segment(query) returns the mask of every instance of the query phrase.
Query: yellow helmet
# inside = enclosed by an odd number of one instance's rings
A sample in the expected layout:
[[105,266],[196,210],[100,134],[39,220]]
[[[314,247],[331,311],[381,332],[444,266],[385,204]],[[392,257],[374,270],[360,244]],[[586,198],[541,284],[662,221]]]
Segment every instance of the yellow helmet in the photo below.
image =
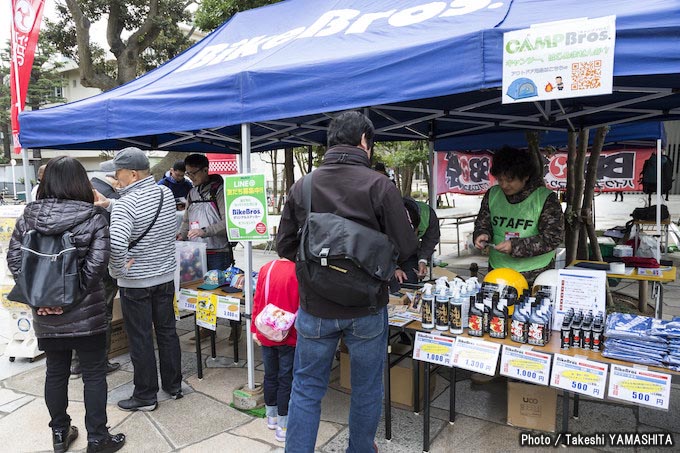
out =
[[514,313],[514,302],[517,301],[524,291],[529,289],[526,279],[518,272],[509,268],[500,268],[493,270],[486,275],[483,281],[482,288],[482,293],[491,295],[494,292],[498,292],[500,297],[508,299],[508,314]]

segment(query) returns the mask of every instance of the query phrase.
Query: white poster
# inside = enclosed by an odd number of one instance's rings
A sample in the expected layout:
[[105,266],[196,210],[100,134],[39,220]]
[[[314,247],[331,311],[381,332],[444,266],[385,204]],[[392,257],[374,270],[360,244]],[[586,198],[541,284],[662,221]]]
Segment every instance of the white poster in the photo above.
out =
[[597,270],[585,270],[569,268],[558,270],[558,280],[557,297],[554,306],[553,330],[560,330],[565,313],[571,309],[577,314],[580,310],[585,316],[590,310],[595,317],[600,311],[604,316],[606,303],[606,272]]
[[504,33],[502,90],[502,104],[612,94],[615,38],[616,32],[616,15],[593,19],[586,18],[533,25],[530,29],[518,30]]

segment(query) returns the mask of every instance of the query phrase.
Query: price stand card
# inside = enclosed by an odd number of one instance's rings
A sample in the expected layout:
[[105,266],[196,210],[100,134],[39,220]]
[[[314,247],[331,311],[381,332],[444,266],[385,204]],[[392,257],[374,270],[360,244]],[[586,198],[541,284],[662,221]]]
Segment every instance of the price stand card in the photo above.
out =
[[226,296],[217,296],[217,317],[231,320],[236,321],[240,321],[240,300],[237,298]]
[[413,359],[451,367],[452,365],[452,356],[454,348],[455,338],[421,332],[417,332],[413,352]]
[[179,292],[178,305],[178,309],[183,310],[196,311],[197,295],[198,295],[196,290],[181,289]]
[[175,292],[173,298],[173,309],[176,322],[177,320],[178,322],[181,318],[180,317],[178,303],[178,294],[179,293]]
[[584,358],[567,356],[559,354],[554,354],[551,380],[551,386],[574,392],[583,394],[600,399],[604,399],[608,368],[608,364],[588,360]]
[[500,374],[509,377],[528,382],[540,385],[549,385],[550,377],[551,355],[535,351],[530,348],[521,348],[503,345],[501,360]]
[[608,397],[661,409],[668,409],[670,396],[671,382],[671,375],[662,373],[612,364],[608,388]]
[[216,330],[217,308],[217,296],[207,292],[199,291],[197,298],[196,325],[215,331]]
[[501,345],[499,344],[476,339],[457,336],[454,350],[453,365],[457,367],[484,374],[491,376],[495,375]]

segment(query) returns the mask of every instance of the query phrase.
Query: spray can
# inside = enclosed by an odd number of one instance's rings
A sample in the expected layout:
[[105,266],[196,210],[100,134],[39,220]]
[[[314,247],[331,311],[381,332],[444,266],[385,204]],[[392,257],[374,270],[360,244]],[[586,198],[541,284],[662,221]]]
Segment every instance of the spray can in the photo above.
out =
[[569,349],[571,342],[571,321],[565,318],[562,324],[561,329],[561,349]]
[[602,325],[596,317],[592,331],[592,335],[591,346],[593,351],[601,351],[602,349],[603,328]]
[[453,296],[449,299],[449,330],[451,334],[462,334],[463,332],[462,316],[463,312],[463,301],[458,291],[459,290],[454,290]]
[[496,306],[498,302],[498,293],[494,292],[491,298],[485,296],[483,300],[483,331],[487,334],[489,331],[489,327],[491,315],[492,307]]
[[439,288],[435,300],[435,326],[436,330],[441,331],[445,331],[449,330],[449,315],[448,311],[449,301],[449,296],[447,292],[446,286]]
[[426,283],[423,288],[423,294],[421,306],[421,324],[424,329],[434,329],[435,325],[434,324],[435,299],[432,293],[432,284]]
[[523,343],[527,343],[527,338],[525,325],[529,322],[524,313],[524,297],[523,295],[519,302],[515,308],[512,318],[510,332],[511,339],[516,342]]
[[507,299],[504,298],[499,301],[497,305],[493,307],[491,316],[489,333],[491,337],[504,339],[507,335]]
[[470,312],[468,318],[469,322],[468,329],[468,335],[478,337],[482,337],[484,332],[483,329],[483,318],[484,308],[482,303],[476,302],[476,297],[470,295]]

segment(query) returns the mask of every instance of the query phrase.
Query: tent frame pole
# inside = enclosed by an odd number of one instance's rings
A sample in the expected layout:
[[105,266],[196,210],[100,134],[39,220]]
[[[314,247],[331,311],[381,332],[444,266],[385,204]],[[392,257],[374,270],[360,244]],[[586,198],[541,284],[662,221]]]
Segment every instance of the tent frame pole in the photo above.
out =
[[[252,275],[253,266],[252,257],[252,241],[244,241],[245,253],[245,275],[246,275],[244,287],[245,302],[246,334],[248,387],[251,391],[255,389],[254,376],[254,348],[251,327],[252,322],[251,317],[253,300]],[[241,124],[241,151],[240,170],[241,174],[249,174],[251,170],[251,131],[249,122]]]

